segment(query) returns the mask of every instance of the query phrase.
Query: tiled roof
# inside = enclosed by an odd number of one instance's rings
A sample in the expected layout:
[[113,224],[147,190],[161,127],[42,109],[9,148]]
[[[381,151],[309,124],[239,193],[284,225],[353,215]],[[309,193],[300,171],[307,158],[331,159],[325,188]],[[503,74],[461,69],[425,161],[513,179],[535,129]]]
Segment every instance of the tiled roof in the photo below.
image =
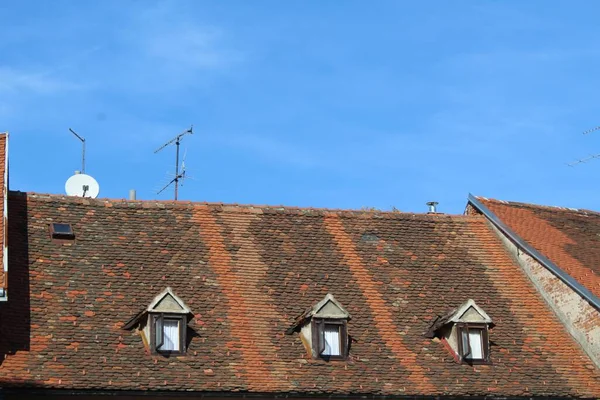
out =
[[593,293],[596,297],[600,297],[600,213],[593,211],[567,208],[543,206],[521,203],[496,200],[479,197],[477,199],[504,222],[513,231],[543,255]]
[[[39,387],[73,389],[288,393],[318,394],[554,396],[600,397],[600,373],[575,343],[504,248],[483,217],[258,207],[193,203],[94,200],[11,192],[9,197],[10,267],[11,298],[0,306],[0,378],[3,386],[35,385]],[[189,325],[196,331],[186,356],[167,358],[148,354],[139,335],[121,328],[168,285],[195,313]],[[445,343],[423,336],[434,318],[463,303],[472,298],[496,323],[490,333],[492,365],[474,366],[456,363]],[[349,361],[329,362],[309,359],[298,335],[285,335],[297,316],[322,299],[329,292],[353,315],[347,329],[352,338]],[[72,223],[76,237],[75,242],[51,241],[47,230],[50,222]]]
[[3,258],[4,254],[3,250],[4,246],[4,227],[5,223],[4,219],[5,197],[6,195],[5,190],[8,182],[6,182],[7,164],[7,155],[6,150],[8,133],[0,133],[0,289],[7,289],[5,268]]

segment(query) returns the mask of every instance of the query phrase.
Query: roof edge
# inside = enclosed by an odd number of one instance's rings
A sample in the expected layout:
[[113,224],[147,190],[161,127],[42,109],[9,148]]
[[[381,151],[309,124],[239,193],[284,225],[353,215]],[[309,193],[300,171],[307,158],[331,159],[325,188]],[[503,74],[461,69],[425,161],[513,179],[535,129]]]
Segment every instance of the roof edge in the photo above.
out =
[[245,204],[182,200],[167,200],[143,199],[130,200],[122,198],[98,198],[94,199],[48,193],[28,192],[23,192],[16,190],[9,190],[9,196],[23,196],[30,200],[45,202],[64,202],[72,204],[100,206],[111,206],[167,209],[165,208],[207,208],[221,211],[259,214],[264,213],[282,213],[298,215],[332,216],[332,215],[343,216],[363,217],[382,216],[388,218],[420,218],[428,220],[446,220],[469,221],[483,219],[479,216],[472,216],[461,214],[425,213],[405,211],[356,209],[306,207],[278,205]]
[[554,263],[530,245],[505,224],[501,221],[499,217],[495,214],[473,195],[469,192],[468,199],[468,204],[470,204],[483,214],[491,223],[533,258],[535,259],[573,290],[587,301],[598,310],[600,310],[600,299]]
[[[58,395],[67,397],[84,396],[99,396],[116,398],[133,396],[143,398],[147,397],[190,398],[196,399],[213,398],[254,399],[296,399],[303,400],[308,399],[339,400],[350,399],[363,400],[367,399],[378,400],[404,400],[427,399],[438,400],[443,399],[454,400],[460,396],[452,394],[436,394],[420,395],[408,394],[404,395],[399,394],[365,393],[358,392],[346,394],[342,393],[317,393],[297,391],[262,392],[236,391],[196,391],[174,390],[133,390],[108,388],[104,389],[100,388],[80,389],[45,387],[31,387],[3,386],[2,393],[17,395]],[[555,400],[559,399],[570,400],[573,396],[529,395],[499,396],[501,398],[530,400],[534,399]],[[490,394],[469,395],[471,400],[490,400]]]
[[4,145],[4,172],[3,170],[4,179],[2,187],[3,215],[1,216],[2,220],[2,231],[1,233],[2,237],[1,241],[2,245],[2,257],[3,279],[0,289],[0,302],[8,300],[7,290],[8,276],[8,240],[7,236],[8,228],[8,197],[9,185],[8,178],[9,180],[8,169],[9,164],[8,162],[9,156],[8,152],[9,148],[9,132],[2,132],[0,135],[5,136]]
[[600,214],[600,212],[593,210],[581,208],[576,208],[564,206],[556,205],[544,205],[526,202],[508,200],[504,200],[493,198],[489,198],[481,196],[474,196],[477,198],[481,198],[487,201],[500,204],[505,205],[525,207],[548,210],[553,211],[563,211],[579,213],[586,215],[592,214],[596,215]]

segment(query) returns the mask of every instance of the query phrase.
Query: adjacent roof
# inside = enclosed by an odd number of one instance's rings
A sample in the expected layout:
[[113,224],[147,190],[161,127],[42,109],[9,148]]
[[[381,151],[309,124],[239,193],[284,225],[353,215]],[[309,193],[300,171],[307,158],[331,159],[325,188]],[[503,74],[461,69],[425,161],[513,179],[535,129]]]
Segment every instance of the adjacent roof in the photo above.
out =
[[600,213],[592,211],[569,208],[542,206],[523,203],[503,201],[479,197],[475,198],[493,213],[509,228],[527,243],[593,294],[596,298],[600,298]]
[[[11,192],[9,196],[10,267],[11,299],[0,306],[0,376],[4,386],[34,385],[42,388],[75,389],[281,393],[340,395],[463,395],[600,397],[600,372],[577,345],[503,247],[484,217],[302,209],[172,202],[111,201]],[[122,327],[168,285],[194,313],[189,325],[193,332],[187,356],[167,358],[148,354],[139,335]],[[456,363],[445,343],[422,335],[435,318],[473,298],[496,323],[490,333],[492,365],[474,366]],[[285,335],[297,316],[323,298],[330,292],[352,316],[347,329],[352,338],[349,361],[310,360],[298,334]],[[76,233],[74,242],[51,240],[47,225],[52,222],[71,223]]]

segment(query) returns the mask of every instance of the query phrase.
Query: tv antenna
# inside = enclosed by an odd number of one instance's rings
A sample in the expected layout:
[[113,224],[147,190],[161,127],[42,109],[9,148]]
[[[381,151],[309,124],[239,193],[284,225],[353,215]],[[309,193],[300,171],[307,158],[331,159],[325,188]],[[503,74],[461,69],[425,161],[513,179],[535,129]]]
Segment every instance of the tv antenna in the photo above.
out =
[[174,143],[176,147],[175,177],[169,182],[161,189],[156,193],[159,194],[172,184],[174,183],[174,200],[178,200],[178,193],[179,181],[185,179],[185,164],[182,164],[182,168],[180,173],[179,162],[179,158],[180,144],[183,137],[188,134],[193,134],[193,124],[189,129],[181,133],[174,138],[167,142],[157,149],[154,153],[157,153],[166,147]]
[[81,173],[84,174],[85,174],[85,146],[86,140],[72,129],[70,128],[69,127],[69,131],[81,141],[82,145],[82,164]]
[[[588,155],[590,156],[575,161],[567,164],[568,166],[572,167],[579,164],[586,163],[594,159],[600,158],[600,154],[595,154],[591,155]],[[592,133],[600,130],[600,126],[598,126],[591,129],[589,129],[583,132],[584,135]]]

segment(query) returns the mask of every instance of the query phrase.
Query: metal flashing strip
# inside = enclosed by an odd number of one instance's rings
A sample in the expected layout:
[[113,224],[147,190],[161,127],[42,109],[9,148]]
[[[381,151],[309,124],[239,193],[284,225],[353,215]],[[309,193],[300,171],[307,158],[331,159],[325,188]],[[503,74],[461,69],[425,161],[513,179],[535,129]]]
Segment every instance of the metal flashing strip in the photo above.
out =
[[600,310],[600,299],[550,260],[530,245],[505,224],[490,210],[473,195],[469,193],[468,198],[468,202],[481,212],[493,224],[524,251],[534,258],[572,289],[597,309]]

